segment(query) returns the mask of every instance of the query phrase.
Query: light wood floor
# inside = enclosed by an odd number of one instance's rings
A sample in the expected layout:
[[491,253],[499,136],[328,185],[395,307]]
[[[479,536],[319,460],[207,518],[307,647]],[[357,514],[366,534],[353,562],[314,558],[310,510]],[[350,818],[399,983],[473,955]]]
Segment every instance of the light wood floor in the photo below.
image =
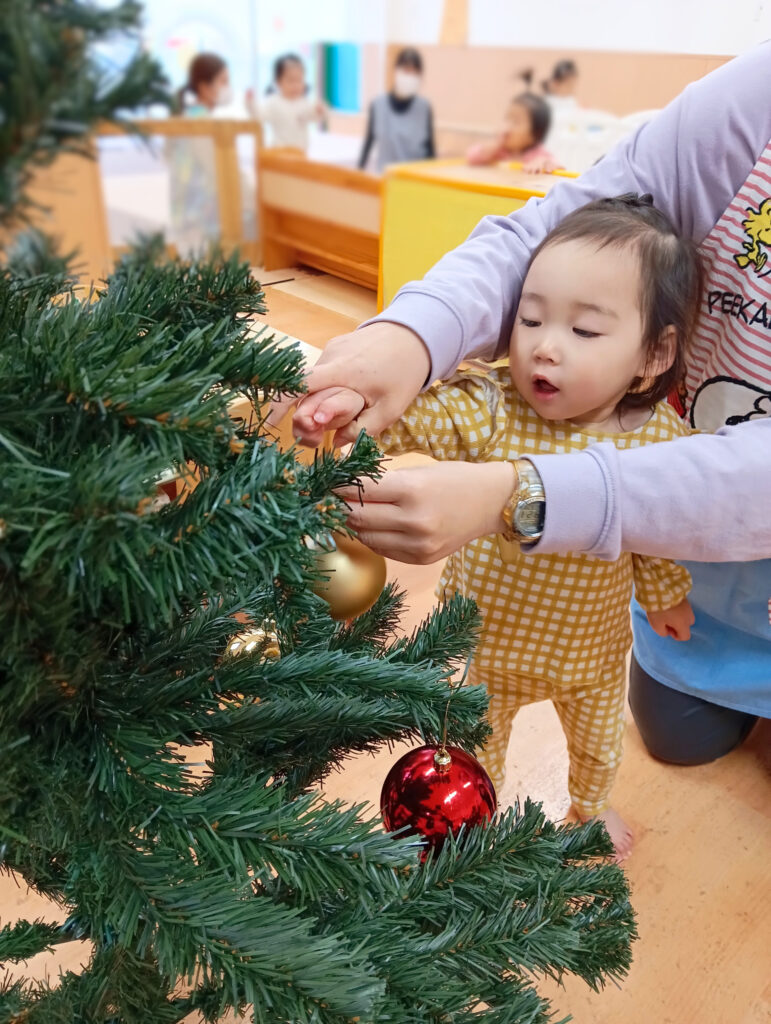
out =
[[[623,986],[597,994],[571,979],[562,990],[550,983],[540,986],[563,1015],[571,1013],[577,1024],[769,1024],[771,1020],[771,866],[771,721],[759,726],[740,750],[711,765],[681,769],[655,762],[644,749],[634,726],[630,721],[624,758],[614,795],[616,806],[632,825],[638,841],[627,867],[641,931],[631,975]],[[312,273],[286,271],[264,278],[285,283],[267,287],[270,324],[320,347],[331,335],[347,330],[374,312],[374,295]],[[565,745],[557,719],[549,703],[525,707],[515,723],[509,748],[509,771],[503,801],[526,795],[542,800],[549,815],[558,820],[567,810]],[[324,787],[329,796],[377,803],[383,778],[400,751],[352,759]],[[440,566],[414,567],[391,564],[390,575],[400,580],[410,595],[404,626],[409,629],[430,609]],[[18,917],[57,917],[54,907],[20,887],[15,879],[0,875],[0,925]],[[73,945],[28,963],[27,976],[55,975],[60,967],[76,969],[88,950]],[[328,308],[308,307],[326,301]]]

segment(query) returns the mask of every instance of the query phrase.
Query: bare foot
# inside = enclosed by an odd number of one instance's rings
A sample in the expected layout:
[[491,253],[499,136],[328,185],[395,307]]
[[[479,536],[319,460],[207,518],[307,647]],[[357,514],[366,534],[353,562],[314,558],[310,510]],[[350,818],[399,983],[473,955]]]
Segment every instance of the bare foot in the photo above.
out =
[[616,863],[622,863],[631,853],[634,838],[631,829],[615,810],[608,808],[604,811],[591,817],[578,816],[581,821],[599,820],[604,823],[611,839],[616,853],[615,858]]

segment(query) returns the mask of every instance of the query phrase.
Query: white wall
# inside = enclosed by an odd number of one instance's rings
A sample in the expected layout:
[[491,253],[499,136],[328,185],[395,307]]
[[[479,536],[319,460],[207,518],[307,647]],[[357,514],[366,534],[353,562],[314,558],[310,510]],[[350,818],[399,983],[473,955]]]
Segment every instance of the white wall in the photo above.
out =
[[574,50],[579,49],[734,55],[771,36],[771,2],[767,0],[540,0],[469,0],[469,44]]
[[[435,44],[439,42],[444,4],[443,0],[386,0],[386,43],[394,42],[416,46]],[[370,0],[358,0],[364,6]]]

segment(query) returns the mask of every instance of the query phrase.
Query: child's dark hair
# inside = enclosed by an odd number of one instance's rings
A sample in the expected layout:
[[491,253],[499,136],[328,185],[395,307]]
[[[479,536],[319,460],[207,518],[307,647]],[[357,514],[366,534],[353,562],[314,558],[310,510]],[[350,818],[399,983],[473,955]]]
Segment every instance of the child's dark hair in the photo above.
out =
[[551,82],[562,82],[578,75],[578,69],[576,63],[570,59],[562,59],[556,63],[552,71],[550,78],[542,82],[542,87],[545,93],[549,94]]
[[218,54],[203,52],[196,56],[189,64],[187,82],[177,91],[175,106],[178,112],[182,112],[184,93],[190,91],[197,95],[200,85],[212,82],[227,66],[225,61]]
[[303,69],[304,65],[301,57],[294,53],[287,53],[280,56],[274,61],[273,70],[273,82],[278,83],[282,77],[285,71],[290,64],[297,64]]
[[643,325],[643,341],[649,366],[661,355],[662,332],[671,324],[676,333],[672,366],[655,378],[636,378],[619,406],[625,410],[649,407],[666,398],[677,386],[684,374],[687,349],[698,316],[703,280],[703,268],[697,247],[691,240],[679,235],[666,215],[654,207],[652,196],[631,194],[593,201],[570,214],[549,234],[532,254],[531,261],[544,249],[560,242],[585,240],[596,242],[599,247],[631,248],[637,253],[640,267],[640,307]]
[[423,74],[423,62],[422,57],[418,50],[414,48],[409,47],[401,50],[397,55],[394,66],[397,68],[410,68],[419,74]]
[[524,107],[528,114],[531,127],[533,146],[540,144],[545,138],[548,133],[551,122],[551,111],[549,105],[541,96],[528,91],[514,97],[512,103]]

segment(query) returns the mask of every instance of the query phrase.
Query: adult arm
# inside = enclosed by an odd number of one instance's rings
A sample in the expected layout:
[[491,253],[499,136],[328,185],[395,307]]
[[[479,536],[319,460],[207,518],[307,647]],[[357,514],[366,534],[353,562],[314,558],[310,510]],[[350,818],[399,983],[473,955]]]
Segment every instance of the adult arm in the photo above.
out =
[[[745,179],[771,136],[771,103],[759,99],[771,96],[771,42],[766,42],[688,87],[674,102],[580,178],[558,184],[542,200],[533,200],[508,217],[485,217],[465,243],[442,258],[422,281],[406,284],[383,313],[354,332],[331,341],[307,380],[310,393],[334,386],[355,386],[368,406],[359,423],[376,434],[398,417],[422,386],[435,379],[449,376],[463,358],[476,355],[490,358],[505,349],[531,251],[568,212],[597,197],[648,191],[685,234],[700,242],[708,234]],[[310,443],[319,443],[307,423],[297,422],[298,434]]]
[[410,328],[424,343],[431,355],[431,379],[449,376],[464,357],[501,355],[507,345],[530,252],[566,214],[595,198],[633,192],[651,192],[657,206],[666,212],[681,231],[699,243],[707,235],[742,184],[771,135],[771,69],[771,41],[761,45],[690,86],[659,115],[619,145],[580,178],[555,185],[544,199],[531,199],[524,208],[508,216],[486,217],[464,243],[443,257],[422,280],[405,285],[378,319]]
[[[493,356],[506,343],[530,251],[567,212],[598,196],[649,191],[684,233],[700,242],[707,235],[742,184],[771,136],[771,105],[757,100],[771,95],[771,41],[760,46],[689,87],[668,108],[579,179],[556,186],[544,200],[532,200],[514,215],[484,219],[467,242],[443,258],[422,281],[406,285],[376,323],[330,344],[309,381],[311,391],[344,383],[356,387],[368,406],[358,422],[376,434],[400,414],[424,380],[448,375],[462,358],[475,354]],[[546,531],[535,552],[582,551],[612,559],[623,549],[651,555],[710,561],[771,557],[771,420],[756,420],[707,436],[698,436],[623,452],[601,445],[583,452],[534,458],[545,484],[547,503]],[[401,554],[404,560],[427,563],[484,531],[470,521],[488,516],[475,485],[477,466],[465,465],[462,483],[443,466],[387,473],[381,485],[366,488],[370,502],[357,512],[358,527],[387,534],[392,517],[411,541]],[[464,537],[442,529],[442,509],[467,494]]]
[[759,418],[709,434],[694,435],[669,442],[620,451],[611,444],[597,445],[576,453],[531,458],[544,480],[547,513],[544,534],[533,552],[582,551],[612,560],[625,550],[653,556],[700,561],[743,561],[771,558],[771,418]]
[[[771,419],[758,419],[708,435],[696,435],[620,452],[608,443],[565,455],[531,456],[545,481],[546,519],[543,539],[530,550],[534,553],[582,552],[613,560],[624,550],[657,557],[704,561],[738,561],[771,558]],[[513,488],[513,466],[505,462],[476,463],[450,462],[388,470],[378,482],[366,482],[361,493],[351,492],[351,500],[364,502],[354,507],[349,520],[369,546],[385,555],[408,563],[427,564],[440,559],[474,538],[501,529],[493,524]]]
[[374,140],[374,109],[372,104],[370,104],[366,131],[358,164],[359,169],[365,169]]

